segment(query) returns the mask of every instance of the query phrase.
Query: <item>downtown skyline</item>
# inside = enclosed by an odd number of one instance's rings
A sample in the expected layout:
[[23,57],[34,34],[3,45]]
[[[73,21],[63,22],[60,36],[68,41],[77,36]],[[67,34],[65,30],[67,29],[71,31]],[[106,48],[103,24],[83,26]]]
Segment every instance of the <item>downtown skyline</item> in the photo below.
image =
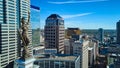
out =
[[119,3],[120,1],[116,0],[56,0],[58,1],[50,0],[45,0],[47,1],[39,0],[37,1],[31,0],[31,4],[36,6],[40,7],[40,22],[37,21],[32,21],[30,22],[38,24],[40,23],[41,30],[42,29],[43,29],[45,24],[45,20],[49,15],[54,14],[58,14],[62,17],[64,18],[65,22],[65,28],[70,27],[77,27],[81,29],[96,29],[100,28],[107,29],[116,29],[116,23],[120,18],[119,19],[120,13],[119,14],[120,10],[119,8],[120,4]]
[[36,0],[38,1],[32,0],[1,0],[0,3],[0,68],[119,68],[120,66],[120,23],[119,14],[120,16],[119,10],[120,12],[119,5],[119,1],[107,0],[55,0],[57,1],[49,0]]

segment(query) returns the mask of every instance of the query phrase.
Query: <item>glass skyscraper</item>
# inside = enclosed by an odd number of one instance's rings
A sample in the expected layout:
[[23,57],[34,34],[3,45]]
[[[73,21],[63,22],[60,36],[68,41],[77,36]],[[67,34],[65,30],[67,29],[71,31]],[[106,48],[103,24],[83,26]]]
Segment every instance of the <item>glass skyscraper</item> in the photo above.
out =
[[103,43],[104,41],[104,30],[101,28],[99,28],[98,33],[99,31],[98,35],[99,33],[99,39],[100,43]]
[[120,44],[120,20],[119,20],[116,25],[117,35],[117,43]]
[[[17,50],[19,50],[20,42],[17,32],[17,29],[19,29],[21,24],[20,25],[21,21],[21,18],[24,17],[25,17],[26,21],[28,18],[28,12],[30,9],[30,1],[28,0],[0,0],[0,68],[4,68],[7,67],[11,68],[13,62],[18,56],[19,54],[20,56],[20,51]],[[30,32],[32,32],[30,28],[29,30],[29,34],[30,40],[31,40],[32,33]],[[30,45],[33,43],[31,41]],[[31,52],[32,54],[32,51]]]

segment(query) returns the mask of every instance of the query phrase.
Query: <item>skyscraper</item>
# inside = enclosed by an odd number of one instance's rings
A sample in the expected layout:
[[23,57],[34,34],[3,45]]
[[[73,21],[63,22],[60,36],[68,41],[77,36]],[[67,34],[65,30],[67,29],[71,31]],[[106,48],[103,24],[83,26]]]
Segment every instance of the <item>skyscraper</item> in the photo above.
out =
[[[28,12],[30,9],[30,1],[28,0],[1,0],[0,3],[0,68],[6,68],[4,67],[12,68],[12,64],[13,66],[12,62],[18,57],[18,54],[20,54],[19,47],[21,42],[20,41],[18,36],[17,29],[19,29],[21,24],[21,18],[24,17],[25,17],[26,21],[28,18]],[[30,36],[29,36],[31,40],[31,30],[30,28],[29,30],[29,34]],[[31,43],[30,44],[31,46]]]
[[5,66],[11,67],[11,64],[14,60],[15,59],[17,58],[17,19],[16,21],[17,17],[17,13],[16,4],[16,0],[1,0],[0,3],[0,68],[2,68],[7,67]]
[[81,67],[79,68],[88,68],[88,51],[89,41],[85,39],[81,39],[80,41],[76,41],[72,44],[73,48],[73,55],[80,55],[80,56],[81,61],[80,59],[81,66],[80,64]]
[[118,21],[116,25],[117,33],[117,43],[120,44],[120,21]]
[[[32,5],[29,7],[31,7],[30,11],[31,9],[31,15],[30,19],[32,22],[31,21],[32,33],[32,46],[37,46],[41,44],[40,41],[41,37],[41,33],[40,30],[41,32],[40,27],[40,14],[39,16],[40,12],[40,8],[37,6]],[[37,14],[37,18],[35,20],[35,18]],[[37,26],[36,24],[37,22]]]
[[64,52],[64,22],[63,18],[56,14],[54,14],[50,15],[46,20],[45,29],[45,48],[48,49],[55,49],[53,48],[57,49],[57,52],[60,53]]
[[102,43],[104,42],[104,30],[101,28],[99,28],[98,33],[99,38],[98,36],[98,38],[101,44]]

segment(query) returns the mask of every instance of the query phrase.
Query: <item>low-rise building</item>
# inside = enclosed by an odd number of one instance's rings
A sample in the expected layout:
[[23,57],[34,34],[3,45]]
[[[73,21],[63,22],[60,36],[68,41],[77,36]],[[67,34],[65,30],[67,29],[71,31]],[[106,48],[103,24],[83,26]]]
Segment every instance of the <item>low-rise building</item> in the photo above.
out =
[[108,57],[107,62],[108,62],[107,67],[110,68],[120,68],[120,45],[118,44],[111,44],[108,48],[108,53],[107,57],[108,55],[107,59]]
[[46,54],[56,54],[57,53],[57,49],[53,48],[53,49],[48,48],[50,49],[45,49],[44,52]]
[[35,65],[39,65],[39,68],[80,68],[80,56],[66,55],[55,55],[51,56],[48,58],[49,57],[45,58],[41,58],[37,59],[34,63]]
[[43,46],[34,46],[33,49],[33,53],[34,57],[37,57],[42,55],[40,54],[44,54],[45,47]]

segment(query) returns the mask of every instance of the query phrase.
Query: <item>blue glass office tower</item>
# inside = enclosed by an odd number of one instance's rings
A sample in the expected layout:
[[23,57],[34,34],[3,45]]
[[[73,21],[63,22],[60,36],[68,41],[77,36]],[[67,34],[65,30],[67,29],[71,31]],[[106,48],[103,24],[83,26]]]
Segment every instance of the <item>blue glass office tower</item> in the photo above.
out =
[[[12,68],[11,66],[13,61],[18,57],[18,54],[20,54],[18,47],[19,45],[20,47],[20,43],[17,42],[20,42],[17,32],[17,29],[20,28],[20,21],[22,20],[19,20],[23,17],[25,17],[26,21],[28,18],[28,10],[30,10],[30,1],[28,0],[0,0],[0,68],[6,68],[4,67]],[[30,40],[31,38],[31,29],[29,29],[29,30]],[[32,44],[31,42],[30,45]]]
[[103,43],[104,41],[104,30],[101,28],[100,27],[98,31],[99,35],[99,39],[100,43]]
[[117,35],[117,43],[120,44],[120,20],[119,20],[116,25]]

